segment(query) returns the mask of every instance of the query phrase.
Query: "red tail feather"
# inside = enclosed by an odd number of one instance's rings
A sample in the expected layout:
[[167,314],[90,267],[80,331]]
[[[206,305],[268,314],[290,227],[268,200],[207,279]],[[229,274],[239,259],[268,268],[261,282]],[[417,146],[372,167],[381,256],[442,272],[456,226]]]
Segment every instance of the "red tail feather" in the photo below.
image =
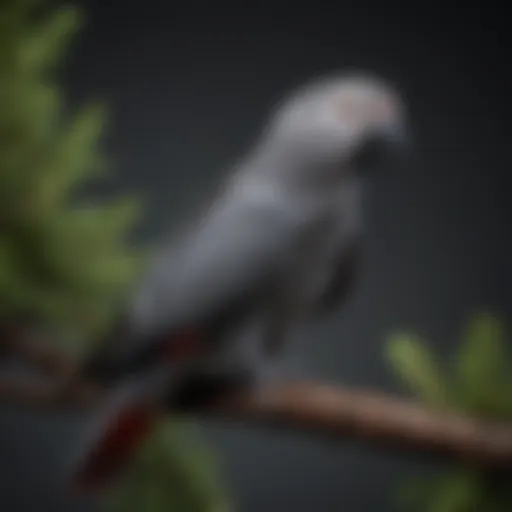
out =
[[[157,411],[148,404],[133,403],[129,401],[123,405],[117,411],[113,418],[109,418],[108,423],[94,440],[93,447],[86,454],[85,460],[80,462],[80,466],[73,476],[73,487],[84,490],[94,490],[109,484],[125,467],[130,461],[136,450],[147,435],[157,418]],[[191,329],[187,329],[172,336],[164,343],[163,356],[177,362],[193,358],[200,352],[204,345],[201,333]]]
[[141,443],[146,437],[157,418],[155,410],[138,406],[129,406],[121,410],[107,427],[74,477],[75,486],[82,489],[97,489],[107,484],[123,470]]

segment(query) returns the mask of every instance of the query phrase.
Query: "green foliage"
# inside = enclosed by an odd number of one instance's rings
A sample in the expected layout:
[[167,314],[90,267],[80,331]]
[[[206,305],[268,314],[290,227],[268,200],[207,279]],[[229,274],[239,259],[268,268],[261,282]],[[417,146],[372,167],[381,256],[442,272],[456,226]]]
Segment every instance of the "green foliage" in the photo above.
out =
[[[56,76],[67,46],[80,24],[80,13],[70,6],[52,10],[41,0],[3,0],[0,4],[0,322],[27,319],[50,328],[69,344],[71,339],[93,339],[105,329],[144,260],[143,255],[128,247],[127,238],[140,212],[138,201],[129,197],[104,204],[79,203],[75,194],[81,186],[101,175],[103,160],[100,144],[106,114],[101,105],[90,105],[71,116],[66,114]],[[225,512],[228,508],[220,483],[215,480],[213,463],[195,440],[188,437],[183,427],[173,422],[161,426],[148,441],[126,478],[108,504],[112,510],[123,512],[131,510],[195,512]]]
[[459,407],[465,411],[487,417],[499,419],[512,419],[512,381],[511,366],[512,360],[508,354],[503,326],[499,320],[487,314],[481,314],[474,317],[466,329],[465,335],[456,362],[456,377]]
[[76,8],[65,6],[50,11],[42,1],[10,0],[0,4],[0,313],[0,322],[13,317],[28,318],[65,331],[95,335],[105,328],[114,310],[142,263],[139,252],[127,249],[126,240],[138,213],[138,208],[132,199],[122,199],[113,204],[79,205],[73,195],[78,188],[99,175],[103,158],[100,146],[105,117],[104,109],[99,105],[90,105],[72,116],[66,115],[56,77],[67,47],[80,25],[81,16]]
[[460,470],[423,479],[410,483],[404,489],[401,497],[404,506],[410,506],[412,510],[417,510],[417,506],[421,503],[425,512],[481,512],[486,509],[482,508],[484,497],[481,481],[478,474],[465,470]]
[[[512,359],[507,349],[503,323],[491,315],[483,313],[474,316],[468,324],[451,364],[440,365],[431,351],[412,334],[401,334],[392,336],[388,345],[388,359],[396,372],[418,399],[433,407],[466,413],[481,418],[508,421],[512,420]],[[509,490],[510,483],[497,480],[495,475],[490,475],[483,471],[455,468],[451,473],[410,482],[404,489],[402,502],[413,510],[422,510],[426,512],[503,512],[512,510],[512,494]]]
[[437,407],[443,407],[449,405],[449,387],[442,374],[442,371],[434,357],[424,344],[415,336],[403,333],[397,333],[392,336],[388,344],[388,358],[399,375],[420,398],[424,402]]
[[461,341],[451,364],[440,365],[432,351],[413,334],[396,334],[390,337],[387,347],[388,358],[394,370],[417,397],[426,404],[473,414],[477,416],[505,420],[512,420],[512,375],[510,371],[512,358],[507,349],[503,325],[498,319],[486,313],[474,315],[465,329]]
[[127,512],[144,510],[148,512],[170,511],[203,512],[226,512],[230,511],[228,499],[222,491],[223,487],[216,475],[213,459],[205,447],[200,444],[197,436],[192,433],[190,426],[174,422],[161,424],[145,445],[141,449],[131,469],[109,498],[107,503],[109,512]]
[[511,512],[512,494],[509,481],[496,480],[496,475],[488,475],[482,472],[465,468],[455,468],[450,472],[427,476],[407,483],[399,496],[401,505],[405,508],[412,511],[435,512]]

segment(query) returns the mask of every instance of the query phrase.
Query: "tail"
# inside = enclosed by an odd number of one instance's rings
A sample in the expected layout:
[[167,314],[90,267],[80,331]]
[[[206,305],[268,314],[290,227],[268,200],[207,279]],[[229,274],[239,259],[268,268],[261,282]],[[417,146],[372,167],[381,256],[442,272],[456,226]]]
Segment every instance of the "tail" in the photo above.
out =
[[[96,419],[86,440],[80,447],[79,457],[71,470],[71,485],[74,490],[96,491],[106,487],[122,473],[158,419],[157,403],[159,394],[172,389],[172,370],[170,365],[176,364],[193,356],[201,347],[202,340],[200,336],[188,330],[149,344],[147,350],[124,357],[120,347],[120,342],[106,343],[86,361],[81,373],[94,381],[111,386],[130,377],[135,378],[135,385],[121,385],[108,402],[103,413]],[[120,328],[110,339],[124,339],[115,336],[123,333]]]
[[[207,343],[201,332],[188,329],[161,339],[158,343],[150,344],[147,351],[125,359],[113,357],[114,352],[109,345],[104,351],[96,353],[85,365],[83,373],[94,380],[105,383],[126,379],[130,374],[137,377],[137,386],[122,386],[113,396],[83,445],[77,461],[70,472],[72,489],[84,491],[98,491],[106,487],[125,470],[137,450],[160,417],[156,405],[162,398],[174,407],[188,408],[208,403],[227,390],[241,385],[248,375],[192,375],[182,381],[178,370],[179,364],[195,357]],[[144,374],[143,368],[148,365],[148,361],[153,361],[153,367]]]
[[[81,447],[81,452],[71,471],[71,485],[74,490],[85,492],[96,492],[105,489],[123,473],[144,441],[161,417],[154,401],[141,400],[141,394],[129,389],[121,389],[107,405],[106,410],[97,420],[88,437]],[[167,390],[167,399],[163,403],[173,409],[177,408],[183,411],[207,406],[223,395],[230,392],[253,384],[253,376],[245,370],[221,373],[205,374],[192,372]]]
[[140,446],[158,420],[158,414],[156,408],[151,404],[135,400],[132,391],[122,389],[109,402],[104,413],[96,419],[97,423],[91,430],[88,437],[80,448],[80,453],[77,461],[71,469],[71,485],[74,490],[83,491],[99,491],[105,488],[125,470]]

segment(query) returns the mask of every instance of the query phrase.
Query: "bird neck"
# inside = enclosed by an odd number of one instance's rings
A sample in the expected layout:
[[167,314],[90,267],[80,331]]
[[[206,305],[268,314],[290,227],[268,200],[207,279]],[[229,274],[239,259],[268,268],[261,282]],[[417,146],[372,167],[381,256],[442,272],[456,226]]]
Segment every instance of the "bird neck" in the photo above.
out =
[[278,145],[266,144],[257,148],[247,160],[241,171],[244,175],[250,175],[258,183],[299,194],[315,196],[319,194],[323,195],[332,193],[346,186],[348,182],[357,181],[358,177],[348,169],[342,169],[342,164],[327,162],[317,162],[312,159],[307,159],[292,151],[287,151]]

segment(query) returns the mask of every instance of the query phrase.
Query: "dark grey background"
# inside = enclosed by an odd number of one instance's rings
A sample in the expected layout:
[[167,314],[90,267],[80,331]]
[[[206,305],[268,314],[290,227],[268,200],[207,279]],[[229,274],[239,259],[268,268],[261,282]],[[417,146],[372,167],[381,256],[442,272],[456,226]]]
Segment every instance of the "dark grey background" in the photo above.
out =
[[[271,105],[291,87],[323,72],[351,67],[374,70],[398,83],[409,96],[418,148],[412,168],[391,178],[374,181],[367,212],[370,229],[364,276],[357,292],[342,313],[296,342],[303,373],[349,384],[397,390],[382,357],[384,338],[390,330],[400,327],[415,329],[446,355],[468,314],[483,307],[508,316],[512,302],[510,226],[512,209],[508,202],[508,174],[511,170],[508,53],[504,11],[491,2],[476,2],[457,8],[413,5],[373,7],[362,2],[338,2],[330,7],[319,2],[253,8],[241,2],[234,8],[149,0],[132,5],[124,0],[88,1],[89,24],[75,48],[66,76],[73,105],[94,97],[108,101],[113,111],[108,145],[116,162],[117,188],[144,191],[149,202],[143,236],[150,240],[171,220],[197,203],[253,142]],[[224,464],[226,476],[241,512],[380,511],[395,510],[391,500],[393,485],[424,467],[418,462],[345,442],[330,443],[287,433],[273,433],[217,426],[206,429]],[[23,412],[2,412],[0,510],[7,512],[78,510],[80,506],[59,495],[56,475],[79,427],[68,422]]]

